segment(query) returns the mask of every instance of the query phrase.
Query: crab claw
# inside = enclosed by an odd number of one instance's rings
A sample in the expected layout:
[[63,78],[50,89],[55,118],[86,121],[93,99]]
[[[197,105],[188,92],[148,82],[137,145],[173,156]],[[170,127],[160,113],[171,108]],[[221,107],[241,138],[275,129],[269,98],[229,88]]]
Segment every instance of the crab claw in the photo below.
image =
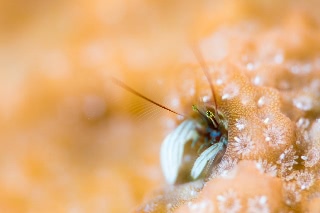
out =
[[219,152],[223,151],[225,148],[226,140],[222,137],[220,141],[218,143],[214,144],[201,153],[200,155],[196,160],[191,171],[191,176],[193,179],[197,179],[203,171],[209,161],[213,161],[215,159]]
[[198,137],[198,134],[196,130],[196,122],[190,119],[183,122],[172,132],[165,138],[162,144],[160,154],[160,160],[164,176],[166,180],[169,184],[174,184],[177,178],[181,164],[184,150],[184,146],[187,142],[191,140],[196,141]]

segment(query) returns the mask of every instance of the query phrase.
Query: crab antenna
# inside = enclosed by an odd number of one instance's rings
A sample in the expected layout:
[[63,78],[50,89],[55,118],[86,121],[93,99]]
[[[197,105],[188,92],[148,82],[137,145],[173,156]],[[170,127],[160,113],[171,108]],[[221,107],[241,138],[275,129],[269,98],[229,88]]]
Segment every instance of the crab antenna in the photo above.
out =
[[185,116],[170,109],[150,99],[140,93],[128,86],[126,84],[114,77],[111,77],[111,78],[113,82],[114,83],[124,89],[136,95],[141,98],[154,104],[157,106],[167,110],[171,112],[180,116],[185,117]]
[[217,115],[217,103],[214,91],[214,89],[211,78],[209,73],[209,69],[202,55],[200,50],[197,45],[193,45],[192,48],[193,51],[195,56],[197,59],[209,83],[213,98],[214,102],[215,112],[216,117]]

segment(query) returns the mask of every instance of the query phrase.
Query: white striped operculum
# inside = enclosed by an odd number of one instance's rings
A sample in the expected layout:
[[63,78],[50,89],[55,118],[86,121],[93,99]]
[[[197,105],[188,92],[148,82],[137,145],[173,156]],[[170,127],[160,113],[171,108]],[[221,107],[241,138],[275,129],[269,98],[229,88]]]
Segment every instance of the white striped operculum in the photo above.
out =
[[200,155],[196,160],[191,171],[191,176],[193,179],[197,179],[201,174],[206,166],[208,162],[211,163],[213,162],[218,153],[224,150],[226,146],[227,142],[227,140],[225,137],[221,137],[219,142],[212,145],[205,150]]
[[187,142],[191,140],[195,142],[198,138],[198,133],[196,129],[197,124],[194,120],[190,119],[181,123],[174,131],[167,135],[162,144],[160,154],[160,160],[165,179],[170,184],[174,184],[177,178],[182,161],[183,157],[184,147]]

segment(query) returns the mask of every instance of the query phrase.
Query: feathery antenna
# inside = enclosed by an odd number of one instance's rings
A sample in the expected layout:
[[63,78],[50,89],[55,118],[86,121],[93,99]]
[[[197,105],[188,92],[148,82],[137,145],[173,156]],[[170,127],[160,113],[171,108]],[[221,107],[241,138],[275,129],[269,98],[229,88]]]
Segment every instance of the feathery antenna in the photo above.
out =
[[204,73],[209,83],[213,98],[214,102],[215,110],[215,114],[217,117],[217,103],[214,91],[214,89],[211,78],[209,73],[209,69],[202,55],[200,50],[197,45],[192,45],[192,49],[194,53],[194,54],[199,62],[200,66],[201,66]]
[[114,77],[111,77],[112,80],[115,84],[139,97],[154,104],[157,106],[169,111],[180,116],[185,117],[185,116],[170,109],[152,100],[138,92],[127,85],[123,82]]

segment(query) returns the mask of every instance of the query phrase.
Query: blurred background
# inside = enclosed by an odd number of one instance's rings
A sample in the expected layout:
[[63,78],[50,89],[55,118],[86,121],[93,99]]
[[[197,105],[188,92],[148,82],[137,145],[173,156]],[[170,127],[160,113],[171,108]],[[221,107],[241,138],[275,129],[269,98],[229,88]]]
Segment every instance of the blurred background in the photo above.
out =
[[248,20],[258,21],[267,26],[275,24],[286,16],[288,11],[299,9],[312,16],[315,20],[319,21],[319,4],[317,0],[303,1],[230,0],[224,1],[161,0],[157,1],[137,0],[80,0],[76,1],[26,0],[0,0],[0,191],[0,212],[128,212],[141,203],[146,194],[164,184],[159,164],[159,148],[164,136],[174,127],[176,116],[156,108],[112,84],[109,76],[115,76],[155,100],[179,111],[184,109],[184,103],[175,103],[175,95],[183,92],[176,88],[184,82],[184,77],[174,74],[183,66],[181,59],[190,46],[190,41],[195,41],[210,34],[219,27]]

